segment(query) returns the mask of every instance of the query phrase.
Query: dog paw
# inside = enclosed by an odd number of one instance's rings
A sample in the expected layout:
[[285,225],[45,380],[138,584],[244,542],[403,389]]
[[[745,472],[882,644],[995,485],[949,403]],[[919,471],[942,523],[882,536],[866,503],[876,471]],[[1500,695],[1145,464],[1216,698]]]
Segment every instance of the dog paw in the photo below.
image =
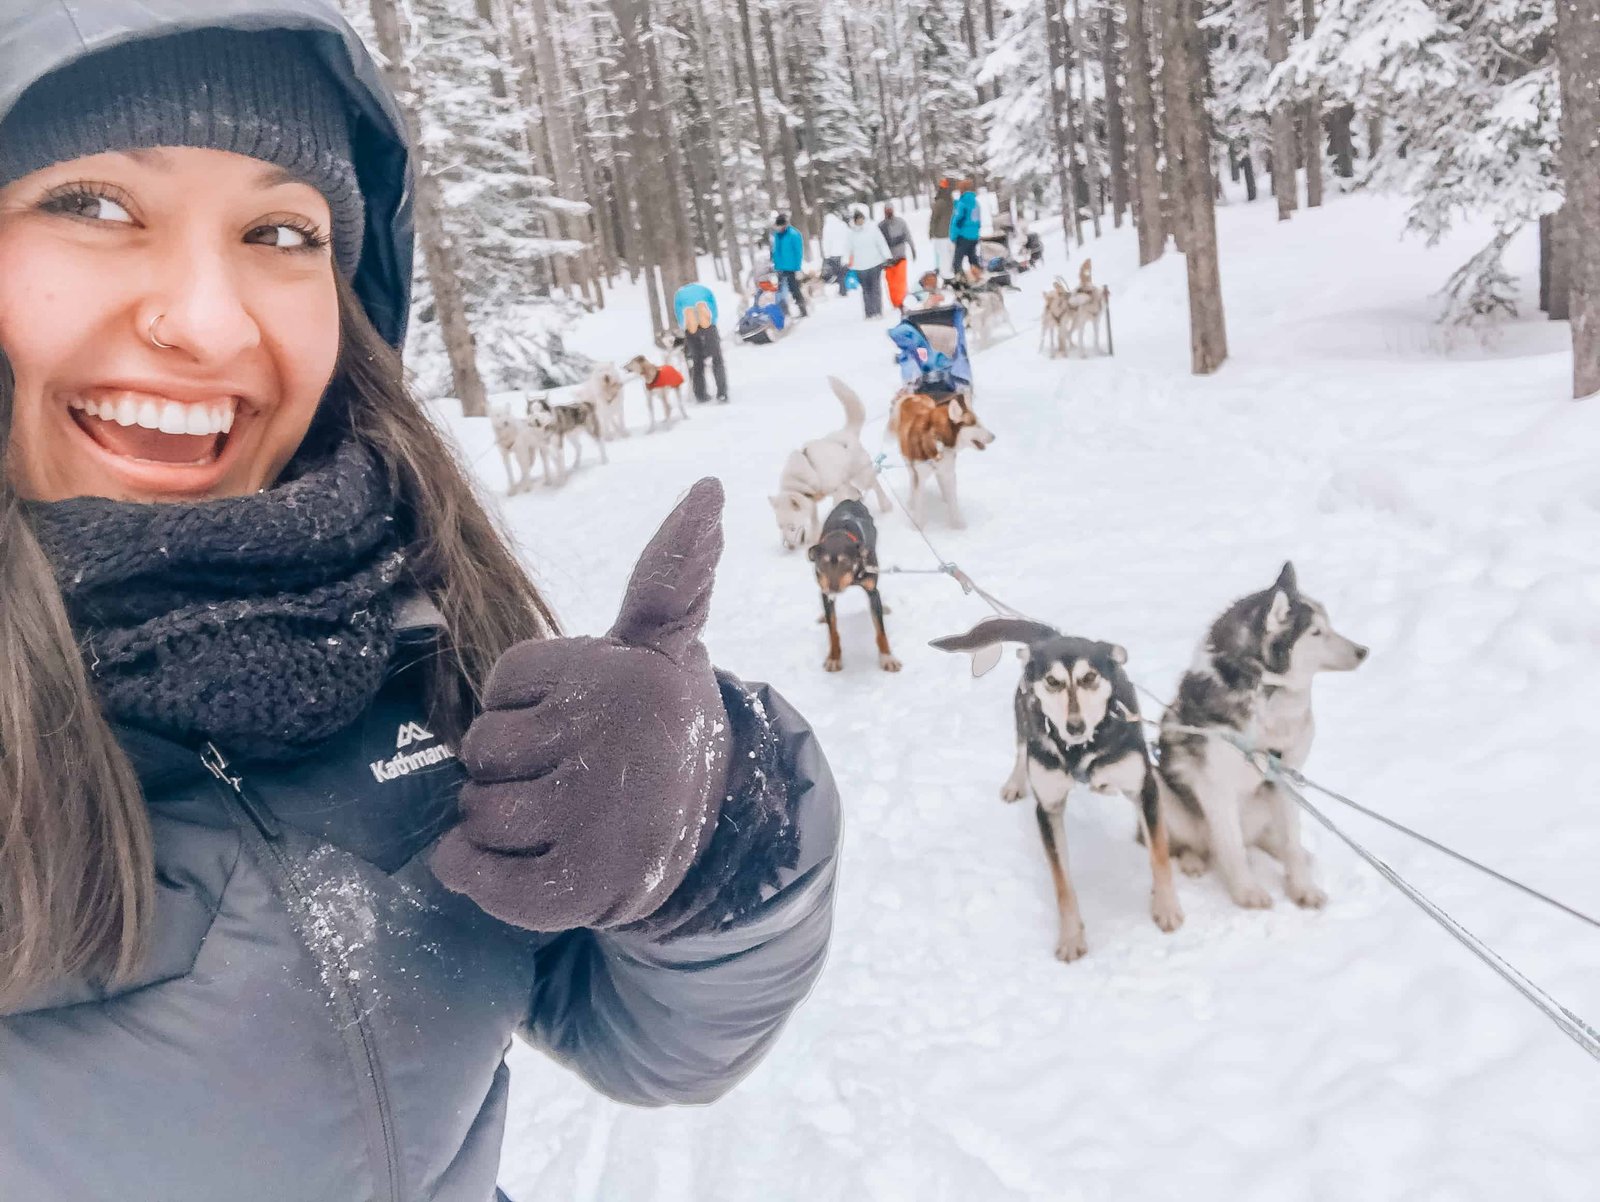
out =
[[1063,933],[1057,944],[1055,951],[1056,958],[1065,963],[1070,963],[1084,956],[1087,951],[1086,937],[1083,928],[1079,927],[1075,931]]
[[1208,871],[1208,861],[1204,856],[1191,850],[1185,850],[1177,855],[1177,865],[1185,875],[1194,878],[1202,877]]
[[1273,905],[1273,901],[1269,893],[1256,882],[1250,881],[1230,888],[1230,894],[1235,903],[1242,908],[1251,909],[1270,909]]
[[831,673],[842,671],[842,658],[838,657],[831,657],[824,661],[824,670]]
[[1319,909],[1325,906],[1328,900],[1326,892],[1310,881],[1289,881],[1286,890],[1289,897],[1297,906],[1309,909]]
[[1156,925],[1163,931],[1169,933],[1174,932],[1182,926],[1185,918],[1182,908],[1175,896],[1165,897],[1153,896],[1151,913]]
[[896,673],[900,672],[902,668],[901,662],[896,658],[891,655],[885,654],[879,656],[879,666],[884,672]]
[[1001,801],[1012,803],[1022,799],[1027,793],[1027,784],[1014,780],[1008,780],[1003,786],[1000,792]]

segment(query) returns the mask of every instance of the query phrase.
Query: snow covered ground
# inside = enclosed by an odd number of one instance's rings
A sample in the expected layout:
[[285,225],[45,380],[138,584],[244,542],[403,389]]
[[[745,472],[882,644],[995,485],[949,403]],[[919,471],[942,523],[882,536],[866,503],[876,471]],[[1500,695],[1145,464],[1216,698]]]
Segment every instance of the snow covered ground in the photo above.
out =
[[[1148,868],[1121,799],[1075,796],[1066,820],[1091,953],[1071,966],[1054,960],[1054,900],[1030,809],[997,800],[1010,763],[1010,659],[984,680],[925,644],[988,613],[940,576],[885,578],[900,676],[877,672],[863,596],[842,603],[846,671],[827,676],[816,595],[804,556],[781,553],[766,498],[789,449],[840,424],[823,373],[838,373],[868,398],[870,450],[896,379],[883,323],[864,323],[855,298],[829,303],[778,347],[729,349],[735,402],[647,438],[636,384],[628,398],[635,435],[561,489],[511,499],[505,512],[571,630],[607,627],[631,561],[680,491],[703,473],[727,482],[727,544],[709,642],[720,665],[776,684],[817,726],[848,806],[836,933],[827,972],[771,1057],[713,1108],[645,1112],[614,1106],[535,1054],[519,1048],[502,1182],[518,1202],[895,1202],[1137,1200],[1590,1199],[1600,1195],[1600,1072],[1576,1046],[1325,832],[1307,832],[1331,905],[1309,914],[1282,899],[1266,914],[1234,909],[1215,878],[1177,881],[1188,923],[1166,936],[1147,917]],[[1182,260],[1175,255],[1139,272],[1128,230],[1091,246],[1097,278],[1112,284],[1118,357],[1049,362],[1036,353],[1039,292],[1052,273],[1076,271],[1053,232],[1050,263],[1013,300],[1021,335],[976,355],[980,414],[999,439],[959,467],[970,530],[951,532],[936,501],[928,530],[942,552],[1013,606],[1070,631],[1124,642],[1135,678],[1168,696],[1209,621],[1235,597],[1267,586],[1288,557],[1343,631],[1374,649],[1361,671],[1321,682],[1312,776],[1586,910],[1600,912],[1600,820],[1587,751],[1600,701],[1600,408],[1568,402],[1567,330],[1532,314],[1487,346],[1445,344],[1432,294],[1481,231],[1431,250],[1401,238],[1398,205],[1359,196],[1277,223],[1269,202],[1218,212],[1232,359],[1213,379],[1190,377]],[[1600,1022],[1600,935],[1330,803],[1333,816],[1570,1008]],[[648,345],[646,322],[620,293],[575,336],[579,350],[620,360]],[[882,562],[925,569],[935,562],[902,515],[880,518]],[[491,490],[505,487],[484,422],[455,423]],[[1534,310],[1532,242],[1510,253]]]

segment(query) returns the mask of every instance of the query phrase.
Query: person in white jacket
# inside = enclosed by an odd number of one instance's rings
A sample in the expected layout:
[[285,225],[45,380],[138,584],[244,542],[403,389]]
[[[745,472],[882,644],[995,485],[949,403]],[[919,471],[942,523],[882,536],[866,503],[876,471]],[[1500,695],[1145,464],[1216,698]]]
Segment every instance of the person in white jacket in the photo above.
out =
[[854,212],[849,235],[849,264],[856,273],[861,284],[865,316],[868,320],[882,317],[882,273],[891,256],[891,251],[879,227],[870,221],[864,208]]
[[845,264],[850,252],[850,238],[849,227],[841,216],[831,211],[825,215],[822,233],[822,249],[825,279],[838,285],[840,296],[847,296],[847,268]]

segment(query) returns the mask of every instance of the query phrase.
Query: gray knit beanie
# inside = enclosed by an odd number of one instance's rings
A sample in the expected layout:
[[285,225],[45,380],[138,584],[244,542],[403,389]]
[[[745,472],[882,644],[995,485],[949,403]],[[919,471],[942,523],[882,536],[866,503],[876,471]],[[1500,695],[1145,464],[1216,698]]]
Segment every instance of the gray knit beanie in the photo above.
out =
[[330,204],[334,256],[343,275],[352,276],[361,255],[365,208],[354,165],[345,98],[325,67],[307,49],[304,39],[291,32],[206,29],[124,44],[76,61],[31,85],[0,125],[0,187],[54,164],[97,153],[159,147],[193,147],[234,152],[281,167],[319,190]]

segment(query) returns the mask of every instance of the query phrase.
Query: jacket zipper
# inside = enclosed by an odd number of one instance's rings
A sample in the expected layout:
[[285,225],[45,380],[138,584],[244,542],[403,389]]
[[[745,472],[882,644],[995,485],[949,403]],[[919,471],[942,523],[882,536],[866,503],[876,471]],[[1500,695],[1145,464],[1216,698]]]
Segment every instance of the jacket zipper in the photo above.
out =
[[398,1156],[391,1108],[377,1055],[375,1036],[366,1020],[360,998],[338,958],[311,937],[307,924],[312,911],[310,900],[283,845],[283,827],[267,804],[232,767],[215,744],[208,741],[201,751],[201,763],[215,779],[221,793],[248,819],[250,829],[241,827],[247,841],[256,845],[260,861],[273,873],[289,907],[295,932],[315,963],[358,1083],[379,1117],[383,1147],[379,1197],[400,1202]]

